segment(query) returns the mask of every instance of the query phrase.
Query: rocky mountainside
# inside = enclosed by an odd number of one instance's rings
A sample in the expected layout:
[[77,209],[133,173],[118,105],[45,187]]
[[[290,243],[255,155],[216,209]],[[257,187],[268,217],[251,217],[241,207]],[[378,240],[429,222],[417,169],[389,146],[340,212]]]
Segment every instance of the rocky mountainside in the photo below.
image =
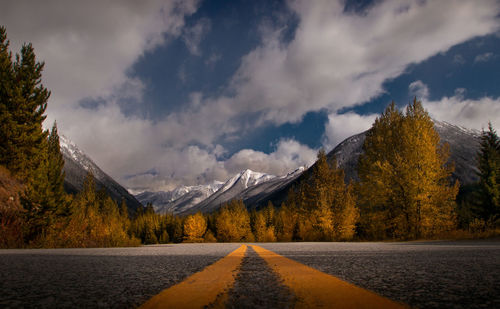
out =
[[144,205],[151,203],[157,213],[163,214],[168,213],[179,214],[188,211],[193,206],[204,200],[221,188],[224,183],[216,181],[214,183],[206,185],[190,186],[185,186],[179,187],[171,191],[165,191],[153,192],[147,191],[136,195],[136,198]]
[[210,212],[219,208],[223,204],[231,200],[240,199],[240,194],[249,188],[266,182],[272,179],[276,178],[276,176],[252,171],[248,169],[239,173],[228,180],[224,184],[219,190],[209,197],[191,208],[189,212],[192,213],[199,211],[204,212]]
[[98,189],[104,188],[105,190],[117,203],[121,203],[122,199],[125,199],[129,212],[130,213],[134,213],[141,203],[123,187],[112,178],[104,172],[82,151],[71,141],[61,134],[60,139],[61,150],[65,162],[64,169],[66,174],[64,183],[65,189],[68,193],[74,194],[82,190],[84,180],[88,172],[91,171],[95,177],[95,181]]
[[144,192],[136,195],[137,199],[144,204],[151,203],[157,213],[189,214],[197,212],[210,212],[217,209],[223,204],[235,199],[240,199],[244,201],[246,205],[250,205],[257,207],[260,203],[262,198],[267,196],[271,193],[286,185],[300,175],[304,170],[304,168],[300,168],[295,171],[286,175],[277,177],[277,176],[246,170],[239,173],[229,179],[225,182],[215,182],[209,185],[189,186],[190,187],[183,186],[167,192]]

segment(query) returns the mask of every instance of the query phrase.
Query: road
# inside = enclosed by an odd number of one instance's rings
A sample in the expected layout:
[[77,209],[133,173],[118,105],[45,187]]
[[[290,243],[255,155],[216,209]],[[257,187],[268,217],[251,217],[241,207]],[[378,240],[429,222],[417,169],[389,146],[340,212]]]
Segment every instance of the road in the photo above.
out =
[[[458,241],[451,242],[361,243],[262,243],[247,247],[239,244],[188,244],[147,246],[136,248],[27,250],[0,250],[0,308],[32,307],[41,308],[68,307],[107,308],[131,308],[139,306],[158,294],[172,292],[171,295],[182,295],[182,289],[176,290],[186,278],[192,288],[196,275],[212,271],[208,277],[218,283],[225,280],[216,280],[214,274],[228,272],[231,278],[224,287],[206,283],[201,275],[197,291],[207,294],[212,286],[212,297],[219,292],[218,301],[224,303],[227,308],[288,308],[299,307],[304,297],[300,295],[302,286],[298,276],[303,264],[321,272],[304,272],[320,285],[322,275],[326,281],[338,278],[379,295],[397,302],[420,308],[500,308],[500,241]],[[336,287],[327,284],[316,291],[315,297],[336,295]],[[297,262],[291,269],[297,272],[297,278],[288,276],[277,267],[279,261],[284,265]],[[266,256],[265,249],[283,257],[273,260]],[[228,255],[238,252],[229,263]],[[237,270],[232,272],[228,269],[237,265]],[[197,292],[189,292],[188,300]],[[347,297],[349,292],[337,293]]]

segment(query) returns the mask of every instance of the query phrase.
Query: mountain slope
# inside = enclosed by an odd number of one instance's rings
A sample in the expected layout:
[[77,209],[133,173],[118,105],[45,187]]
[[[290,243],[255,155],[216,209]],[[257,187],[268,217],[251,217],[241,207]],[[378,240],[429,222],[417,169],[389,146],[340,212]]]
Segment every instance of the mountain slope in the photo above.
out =
[[219,190],[201,202],[189,209],[188,213],[194,213],[198,211],[205,212],[210,212],[219,208],[223,204],[231,200],[241,198],[239,195],[248,188],[267,182],[272,179],[276,178],[276,176],[252,171],[248,169],[241,172],[231,178],[224,183]]
[[119,204],[124,198],[130,213],[135,213],[136,209],[141,206],[140,202],[112,178],[104,172],[82,151],[72,142],[67,138],[61,135],[60,138],[61,151],[65,162],[64,166],[64,170],[66,174],[64,186],[67,192],[74,194],[82,190],[84,180],[89,170],[92,171],[98,189],[104,188],[111,198]]
[[214,183],[208,185],[188,186],[183,186],[170,191],[151,192],[147,191],[136,195],[136,198],[145,205],[151,202],[156,212],[164,214],[167,213],[179,214],[187,211],[192,207],[205,199],[217,191],[224,183],[215,181]]
[[[463,185],[470,184],[478,180],[476,162],[476,155],[479,148],[479,140],[480,132],[471,130],[448,123],[434,120],[435,128],[440,136],[442,142],[448,143],[450,147],[450,162],[454,162],[455,166],[455,170],[452,175],[452,179],[457,179]],[[358,159],[362,152],[362,147],[368,130],[347,138],[326,155],[330,161],[335,157],[339,166],[344,169],[346,181],[358,180],[357,171]],[[275,205],[279,205],[284,202],[291,187],[298,184],[302,180],[307,179],[312,167],[299,176],[285,186],[280,187],[276,190],[260,198],[256,205],[246,204],[249,208],[256,207],[261,207],[265,205],[270,201]]]

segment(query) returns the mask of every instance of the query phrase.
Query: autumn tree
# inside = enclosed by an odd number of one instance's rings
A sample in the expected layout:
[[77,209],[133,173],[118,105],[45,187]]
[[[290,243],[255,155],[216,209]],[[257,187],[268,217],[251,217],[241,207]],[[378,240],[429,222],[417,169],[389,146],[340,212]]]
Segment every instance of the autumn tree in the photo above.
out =
[[323,240],[321,241],[344,240],[351,239],[354,234],[355,224],[358,218],[358,211],[356,207],[352,189],[350,185],[346,185],[344,181],[344,172],[337,165],[334,157],[329,163],[325,152],[322,149],[318,154],[318,159],[313,167],[310,177],[302,182],[297,191],[293,193],[293,201],[289,198],[290,205],[296,205],[299,214],[298,225],[298,235],[301,240],[312,241]]
[[483,131],[481,136],[480,149],[478,154],[479,184],[479,191],[477,195],[478,206],[477,215],[485,221],[494,221],[500,219],[500,140],[491,123],[488,126],[488,131]]
[[199,212],[195,214],[187,216],[184,222],[184,242],[203,242],[203,237],[207,229],[207,223],[205,217]]
[[225,242],[253,241],[253,236],[250,225],[250,217],[246,208],[242,201],[233,200],[227,204],[222,206],[216,217],[216,236],[218,241]]
[[416,99],[407,108],[405,114],[401,113],[393,102],[376,121],[367,134],[363,147],[364,152],[360,157],[358,171],[360,180],[358,190],[362,207],[361,227],[366,237],[381,239],[385,238],[412,239],[431,236],[455,227],[454,209],[455,199],[458,192],[458,182],[450,185],[450,177],[454,166],[447,164],[450,147],[446,144],[441,144],[439,136],[435,130],[431,118]]
[[278,241],[290,242],[294,239],[296,228],[297,230],[297,222],[298,216],[296,210],[283,202],[281,206],[276,212],[275,219],[275,223],[276,237]]

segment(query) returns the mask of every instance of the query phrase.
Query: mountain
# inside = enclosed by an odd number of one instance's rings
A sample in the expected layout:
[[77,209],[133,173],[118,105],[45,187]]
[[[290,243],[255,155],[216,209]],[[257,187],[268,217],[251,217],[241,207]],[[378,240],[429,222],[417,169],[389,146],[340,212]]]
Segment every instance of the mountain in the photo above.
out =
[[135,213],[136,209],[141,206],[140,202],[123,187],[112,178],[104,172],[82,151],[71,141],[61,134],[60,139],[60,145],[64,160],[65,181],[64,185],[66,192],[73,194],[81,191],[83,187],[83,183],[88,171],[92,171],[95,178],[96,185],[98,189],[104,188],[111,198],[120,204],[124,198],[130,214]]
[[210,212],[216,210],[223,204],[231,200],[241,198],[240,194],[249,188],[262,184],[277,177],[276,176],[252,171],[247,169],[232,177],[223,184],[219,190],[204,200],[192,207],[188,212],[190,213],[194,213],[198,211],[205,212]]
[[147,191],[136,195],[136,198],[143,204],[152,203],[155,210],[155,212],[164,214],[167,213],[179,214],[188,211],[193,206],[204,200],[222,187],[225,183],[216,181],[211,184],[194,186],[182,186],[170,191],[151,192]]
[[286,175],[278,177],[276,176],[252,171],[248,169],[243,171],[228,179],[225,183],[217,182],[208,185],[190,186],[183,186],[167,192],[146,192],[136,195],[137,199],[144,204],[152,203],[155,211],[159,213],[190,214],[200,211],[206,213],[218,209],[221,205],[234,199],[241,199],[248,205],[258,205],[262,197],[266,197],[270,193],[286,185],[300,175],[304,170],[304,168],[300,168],[295,171]]
[[[434,120],[434,126],[440,137],[442,142],[448,143],[450,147],[450,156],[449,161],[454,162],[455,168],[451,178],[459,180],[461,185],[465,185],[473,183],[478,180],[476,162],[476,158],[479,147],[480,132],[475,130],[468,129],[448,123]],[[358,159],[363,151],[362,147],[368,131],[366,131],[347,138],[326,155],[330,163],[335,157],[339,166],[344,169],[346,181],[358,180],[357,171]],[[262,195],[256,205],[246,204],[249,207],[261,207],[266,205],[269,201],[276,205],[280,205],[286,198],[291,187],[308,178],[312,167],[285,185],[280,187],[266,195]]]

